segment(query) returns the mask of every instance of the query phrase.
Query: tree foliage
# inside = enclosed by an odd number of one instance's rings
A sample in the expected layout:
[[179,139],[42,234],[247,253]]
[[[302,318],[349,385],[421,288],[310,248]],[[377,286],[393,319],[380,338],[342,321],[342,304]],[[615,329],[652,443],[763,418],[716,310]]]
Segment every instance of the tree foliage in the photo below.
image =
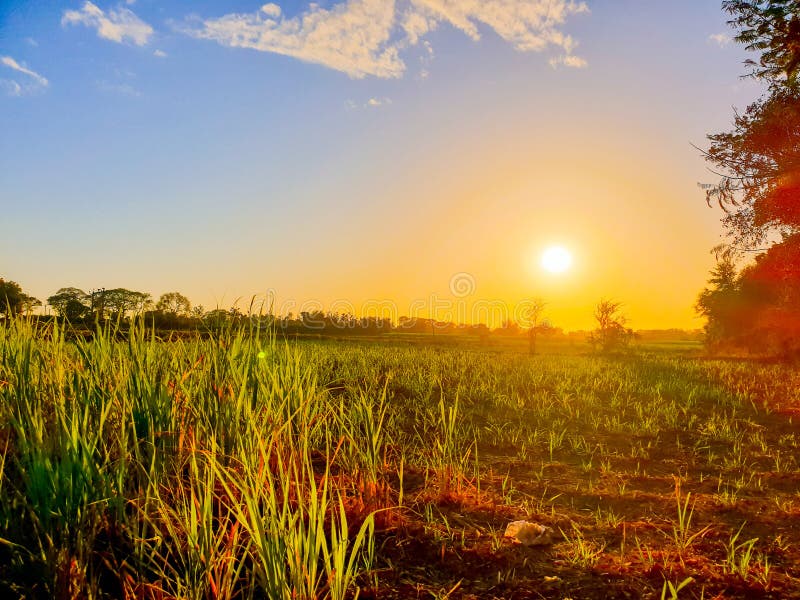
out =
[[7,281],[0,277],[0,313],[6,316],[19,314],[29,312],[42,303],[39,300],[25,293],[19,284],[13,281]]
[[84,317],[90,312],[89,301],[90,297],[83,290],[73,287],[60,288],[55,294],[47,298],[47,302],[59,316],[63,317],[70,321],[75,321]]
[[[785,353],[800,345],[800,187],[800,41],[800,0],[725,0],[722,7],[733,16],[729,23],[738,30],[735,39],[757,54],[757,60],[748,60],[749,75],[768,83],[767,92],[740,114],[736,113],[732,131],[709,135],[710,146],[705,155],[722,179],[717,186],[706,186],[708,203],[716,202],[724,211],[723,222],[728,234],[728,243],[722,246],[723,254],[709,282],[713,286],[701,292],[697,304],[698,313],[707,317],[706,335],[710,346],[736,345]],[[759,252],[754,261],[737,275],[733,260],[746,251]]]
[[191,310],[191,303],[187,297],[177,292],[170,292],[161,295],[155,307],[157,310],[175,317],[189,315]]
[[589,336],[588,340],[593,349],[602,353],[610,353],[622,351],[628,347],[634,336],[633,330],[624,326],[628,319],[621,313],[622,303],[602,298],[595,307],[594,316],[598,326]]
[[733,18],[728,23],[738,30],[735,40],[745,45],[747,50],[760,53],[757,61],[750,59],[744,63],[750,67],[750,75],[774,83],[784,82],[790,85],[795,85],[800,67],[800,0],[724,0],[722,6]]
[[722,178],[718,186],[706,186],[708,202],[717,202],[727,212],[723,220],[731,238],[730,250],[752,250],[770,240],[773,233],[784,237],[797,233],[800,226],[800,88],[797,78],[800,67],[800,0],[724,0],[723,7],[732,17],[728,24],[737,29],[736,40],[759,55],[757,60],[747,60],[751,75],[769,84],[769,91],[740,114],[735,114],[733,131],[709,135],[710,146],[705,156]]
[[108,289],[110,290],[103,289],[93,294],[92,304],[95,311],[99,317],[108,317],[116,319],[124,319],[129,313],[134,314],[141,314],[152,304],[150,293],[134,291],[123,288]]
[[740,288],[737,271],[735,264],[730,256],[724,256],[717,264],[712,271],[708,282],[713,286],[706,288],[700,293],[696,305],[697,312],[708,319],[705,328],[707,346],[716,347],[724,341],[732,339],[736,336],[741,303]]
[[698,313],[706,317],[705,335],[708,348],[713,351],[745,351],[790,358],[800,354],[800,313],[797,308],[800,304],[800,255],[795,244],[776,244],[738,273],[730,256],[723,257],[712,271],[708,286],[700,293],[696,306]]
[[736,114],[733,131],[709,135],[711,144],[706,156],[722,177],[720,184],[707,190],[707,200],[717,202],[725,211],[723,222],[731,238],[730,247],[735,250],[758,248],[776,234],[781,238],[800,232],[800,90],[787,89],[775,92],[750,105],[743,114]]

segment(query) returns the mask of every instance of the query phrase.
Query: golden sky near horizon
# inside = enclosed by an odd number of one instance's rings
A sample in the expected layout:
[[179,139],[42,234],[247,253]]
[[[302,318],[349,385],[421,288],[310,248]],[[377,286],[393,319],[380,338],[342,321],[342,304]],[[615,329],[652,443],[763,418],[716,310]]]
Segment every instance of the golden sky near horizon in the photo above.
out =
[[[548,319],[567,330],[592,328],[592,309],[601,297],[621,301],[632,328],[699,328],[693,305],[715,261],[709,251],[721,241],[720,211],[708,208],[697,182],[714,182],[698,150],[708,133],[729,128],[733,105],[741,108],[758,96],[759,86],[739,78],[745,52],[730,41],[724,14],[715,3],[677,2],[555,3],[563,9],[558,20],[543,22],[538,16],[545,0],[504,0],[491,6],[465,1],[408,31],[397,15],[423,10],[418,2],[399,1],[396,12],[375,1],[341,0],[327,7],[284,3],[227,17],[218,5],[200,2],[194,31],[176,31],[167,24],[185,19],[180,5],[165,4],[163,14],[142,3],[111,31],[85,9],[17,11],[2,26],[9,42],[0,77],[1,176],[0,273],[42,300],[62,287],[132,289],[158,295],[177,290],[205,308],[241,306],[273,289],[279,306],[296,313],[302,305],[368,311],[370,306],[393,306],[392,315],[429,314],[435,303],[458,301],[457,319],[479,320],[469,306],[512,306],[532,296],[546,300]],[[564,274],[551,274],[539,266],[540,253],[553,244],[568,248],[575,262]],[[275,39],[251,39],[240,49],[220,23],[248,32],[266,30]],[[474,289],[456,299],[450,290],[452,278],[467,273]],[[341,44],[367,28],[371,46]]]

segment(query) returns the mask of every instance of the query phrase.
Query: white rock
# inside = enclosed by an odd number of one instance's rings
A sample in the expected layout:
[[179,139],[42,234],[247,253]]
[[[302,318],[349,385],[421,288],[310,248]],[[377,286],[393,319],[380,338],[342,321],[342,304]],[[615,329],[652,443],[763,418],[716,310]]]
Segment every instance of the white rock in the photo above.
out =
[[517,543],[527,546],[548,545],[553,543],[552,537],[553,533],[552,529],[537,523],[522,520],[509,523],[504,533],[504,537],[510,538]]

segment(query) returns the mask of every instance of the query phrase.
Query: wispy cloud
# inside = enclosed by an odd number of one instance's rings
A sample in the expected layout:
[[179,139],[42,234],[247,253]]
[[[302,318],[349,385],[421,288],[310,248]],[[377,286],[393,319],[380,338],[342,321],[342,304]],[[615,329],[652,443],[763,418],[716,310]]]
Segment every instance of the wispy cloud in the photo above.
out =
[[143,94],[136,86],[137,76],[135,72],[125,69],[114,68],[107,78],[96,80],[95,85],[96,89],[101,92],[107,94],[136,98],[143,96]]
[[0,62],[7,67],[32,78],[40,85],[45,86],[50,85],[47,79],[34,71],[19,64],[16,60],[9,56],[0,57]]
[[350,99],[345,102],[345,107],[349,110],[354,110],[362,108],[368,109],[369,108],[378,108],[382,106],[391,105],[393,101],[387,97],[371,97],[365,102],[360,104]]
[[365,107],[378,107],[391,104],[392,103],[391,99],[386,97],[380,98],[376,97],[372,97],[366,102]]
[[112,82],[102,80],[96,83],[97,89],[104,93],[119,95],[129,97],[141,97],[142,93],[132,85],[128,83]]
[[720,33],[712,34],[708,37],[709,42],[713,42],[720,47],[724,47],[728,45],[732,42],[731,36],[723,32]]
[[159,58],[165,58],[169,55],[167,53],[159,49],[156,49],[153,53],[153,55]]
[[127,41],[139,46],[146,45],[153,33],[153,29],[150,25],[143,21],[129,9],[121,7],[104,12],[98,6],[87,0],[82,6],[80,10],[68,10],[63,13],[61,22],[62,26],[79,24],[96,29],[99,37],[119,43]]
[[561,29],[569,17],[588,12],[586,2],[573,0],[344,0],[326,9],[314,3],[298,15],[287,18],[278,4],[268,3],[255,13],[234,13],[189,24],[183,31],[196,38],[212,40],[226,46],[247,48],[289,56],[344,72],[354,78],[373,76],[383,78],[400,78],[407,69],[400,52],[420,43],[427,34],[443,24],[451,25],[475,40],[480,40],[480,26],[489,27],[521,52],[555,50],[557,64],[572,67],[585,67],[586,60],[573,54],[578,43]]
[[23,89],[21,85],[14,80],[0,78],[0,89],[2,89],[4,94],[8,96],[23,96]]
[[15,79],[0,79],[0,84],[5,91],[7,95],[16,96],[21,96],[37,92],[49,86],[49,82],[45,77],[21,64],[13,58],[9,56],[2,56],[0,59],[0,64],[26,77],[21,83]]
[[557,68],[563,66],[574,68],[584,68],[588,66],[587,60],[575,55],[561,55],[563,56],[554,57],[550,59],[549,63],[553,68]]
[[[576,42],[561,31],[561,27],[570,16],[589,12],[587,4],[581,1],[564,0],[410,0],[409,14],[420,14],[431,29],[439,22],[446,22],[459,29],[474,40],[480,39],[478,24],[488,25],[501,37],[522,51],[543,51],[550,45],[570,55],[576,46]],[[420,29],[418,18],[414,36],[418,37],[426,33]]]

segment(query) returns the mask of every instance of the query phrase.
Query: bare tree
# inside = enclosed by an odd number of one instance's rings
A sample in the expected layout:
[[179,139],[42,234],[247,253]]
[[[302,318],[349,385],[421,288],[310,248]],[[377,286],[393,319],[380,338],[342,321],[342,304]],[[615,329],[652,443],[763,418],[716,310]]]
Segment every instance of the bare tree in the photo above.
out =
[[543,322],[544,311],[547,304],[542,298],[537,297],[529,300],[524,311],[524,316],[528,326],[529,352],[532,356],[536,354],[536,346],[537,336],[539,329]]

